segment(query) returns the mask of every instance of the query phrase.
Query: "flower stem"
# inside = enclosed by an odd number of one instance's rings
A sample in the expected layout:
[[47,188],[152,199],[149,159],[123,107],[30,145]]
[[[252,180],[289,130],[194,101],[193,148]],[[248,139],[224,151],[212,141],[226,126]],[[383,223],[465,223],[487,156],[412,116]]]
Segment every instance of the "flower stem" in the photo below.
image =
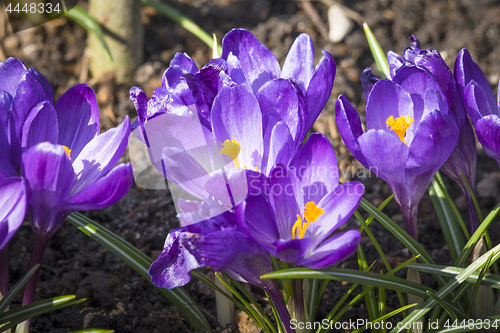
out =
[[416,241],[418,241],[417,228],[417,214],[418,206],[410,205],[407,206],[403,204],[402,206],[400,203],[400,206],[405,223],[406,232]]
[[264,289],[265,289],[268,295],[272,300],[278,313],[282,323],[285,328],[287,333],[292,333],[296,332],[291,328],[291,318],[289,313],[286,307],[284,300],[277,283],[275,280],[268,280]]
[[479,227],[480,221],[476,207],[470,193],[466,188],[463,192],[466,202],[468,208],[470,220],[471,234],[473,234],[477,229]]
[[0,250],[0,267],[3,267],[0,271],[0,292],[2,297],[4,297],[7,293],[9,289],[9,275],[8,254],[8,244],[3,247],[5,248]]
[[[46,250],[50,236],[48,236],[44,230],[35,231],[32,253],[30,261],[30,269],[37,264],[42,264],[44,254]],[[23,306],[31,303],[34,301],[38,279],[39,279],[40,269],[38,269],[30,279],[27,283],[25,288],[23,302]]]

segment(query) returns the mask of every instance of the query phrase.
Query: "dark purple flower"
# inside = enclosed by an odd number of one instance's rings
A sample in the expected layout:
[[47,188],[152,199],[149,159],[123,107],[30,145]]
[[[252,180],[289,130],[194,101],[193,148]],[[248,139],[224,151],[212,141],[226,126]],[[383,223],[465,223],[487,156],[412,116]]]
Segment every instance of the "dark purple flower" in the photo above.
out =
[[469,116],[471,121],[475,128],[478,139],[488,156],[495,159],[500,166],[500,117],[499,107],[496,99],[484,74],[476,63],[472,59],[467,49],[462,49],[457,56],[455,67],[455,74],[458,86]]
[[29,193],[27,190],[26,183],[24,179],[20,177],[5,178],[0,171],[0,251],[3,249],[23,222],[28,207]]
[[370,169],[389,184],[396,195],[396,199],[403,213],[408,233],[416,240],[416,216],[418,204],[433,176],[448,158],[455,145],[458,132],[453,120],[447,113],[448,109],[445,97],[436,81],[428,72],[415,66],[405,66],[400,68],[392,80],[381,80],[375,83],[369,94],[366,110],[367,133],[363,133],[359,114],[342,94],[336,102],[337,127],[346,145],[354,156],[366,167]]
[[[332,265],[352,255],[357,249],[360,239],[360,233],[356,230],[347,231],[328,238],[336,229],[347,221],[357,207],[364,192],[364,186],[357,182],[350,182],[339,186],[338,168],[334,151],[327,138],[320,134],[315,133],[310,136],[305,144],[287,168],[279,164],[274,168],[269,177],[269,188],[248,196],[236,209],[238,221],[252,239],[281,260],[313,268],[321,268]],[[254,184],[251,180],[249,184],[257,189],[260,182]]]
[[[39,73],[34,69],[27,69],[25,65],[19,60],[15,58],[9,58],[4,62],[0,64],[0,155],[3,155],[3,163],[9,163],[15,171],[20,166],[21,146],[22,128],[26,118],[33,108],[39,103],[44,101],[52,105],[54,101],[53,91],[51,86],[44,76]],[[7,167],[0,165],[0,170],[5,171]]]

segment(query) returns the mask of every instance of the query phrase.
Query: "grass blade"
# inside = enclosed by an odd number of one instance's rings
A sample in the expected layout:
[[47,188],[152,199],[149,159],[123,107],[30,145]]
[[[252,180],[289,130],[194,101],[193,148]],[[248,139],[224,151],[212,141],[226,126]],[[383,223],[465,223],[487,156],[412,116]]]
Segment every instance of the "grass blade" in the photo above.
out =
[[197,37],[209,47],[212,48],[213,46],[213,37],[191,20],[185,16],[180,12],[174,8],[164,3],[158,1],[150,0],[140,0],[143,5],[151,7],[155,9],[160,13],[176,22],[182,27],[193,34]]
[[[415,304],[409,304],[393,311],[378,318],[371,322],[372,323],[380,322],[395,315],[405,311],[417,305]],[[366,325],[361,328],[354,331],[351,333],[360,333],[366,330],[369,325]]]
[[41,265],[37,264],[27,272],[14,286],[1,300],[0,303],[0,314],[2,314],[20,291],[35,272],[39,267]]
[[113,60],[111,53],[107,44],[104,38],[104,35],[100,25],[87,11],[79,6],[77,5],[63,15],[75,21],[89,32],[95,35],[95,36],[105,51],[107,57],[110,62],[114,61]]
[[[77,228],[112,252],[143,277],[150,282],[148,272],[153,260],[121,238],[92,220],[79,213],[72,213],[68,216],[67,220]],[[189,295],[183,288],[166,289],[155,287],[176,306],[196,330],[212,330],[211,326],[201,310]]]
[[367,24],[363,22],[363,28],[371,51],[375,61],[378,69],[383,79],[391,78],[390,73],[390,69],[387,58],[376,38]]

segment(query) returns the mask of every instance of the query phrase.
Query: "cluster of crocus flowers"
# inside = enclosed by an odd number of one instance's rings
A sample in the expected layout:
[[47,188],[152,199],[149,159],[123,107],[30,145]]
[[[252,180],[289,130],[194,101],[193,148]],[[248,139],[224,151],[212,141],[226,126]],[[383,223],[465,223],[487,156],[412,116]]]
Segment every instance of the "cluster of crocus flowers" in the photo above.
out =
[[337,126],[344,142],[356,159],[389,184],[396,195],[395,199],[401,208],[405,222],[407,231],[413,238],[417,239],[416,219],[418,204],[433,176],[448,159],[456,144],[458,131],[454,121],[448,114],[449,110],[445,95],[432,75],[425,70],[416,66],[401,66],[391,80],[377,80],[364,78],[365,88],[369,86],[366,111],[367,132],[363,133],[360,118],[357,112],[342,94],[337,101],[336,106]]
[[[100,135],[99,112],[95,95],[91,88],[84,84],[77,85],[71,88],[54,103],[52,88],[45,78],[33,69],[27,70],[19,60],[11,58],[0,65],[0,87],[1,91],[0,120],[0,136],[3,136],[0,148],[0,170],[6,179],[0,182],[12,185],[14,181],[23,185],[25,198],[29,197],[27,215],[35,235],[30,266],[41,263],[48,241],[72,211],[97,209],[108,206],[120,200],[129,190],[133,181],[132,170],[129,164],[115,165],[126,149],[130,132],[130,124],[128,116],[121,125]],[[22,201],[19,193],[19,206],[11,215],[4,218],[8,221],[8,235],[6,239],[11,237],[15,228],[24,218]],[[23,305],[33,302],[39,271],[37,271],[26,286]],[[2,199],[1,206],[8,205],[10,201]],[[19,180],[19,170],[23,180]],[[6,226],[2,217],[2,226]]]
[[[240,202],[247,193],[239,193],[242,184],[246,183],[244,170],[254,170],[267,176],[276,163],[286,164],[301,145],[308,130],[321,111],[330,95],[335,73],[335,63],[331,55],[325,52],[318,65],[314,68],[314,49],[310,37],[304,34],[296,39],[281,69],[275,56],[247,30],[235,29],[228,33],[222,41],[222,57],[212,60],[200,70],[186,54],[177,54],[164,74],[162,84],[149,100],[139,87],[131,88],[131,99],[135,104],[139,116],[133,132],[147,145],[150,158],[160,173],[190,194],[209,202],[213,214],[218,214]],[[180,201],[179,208],[202,210],[191,203]]]
[[[310,37],[303,34],[296,39],[281,70],[276,57],[247,30],[234,29],[222,40],[222,55],[199,70],[186,54],[177,54],[164,74],[162,84],[149,100],[139,87],[131,88],[131,96],[138,113],[134,134],[147,145],[150,158],[160,173],[184,190],[203,201],[179,200],[181,228],[170,231],[163,250],[149,271],[155,285],[168,288],[184,285],[190,280],[190,270],[205,265],[263,288],[273,300],[289,333],[289,316],[276,283],[260,279],[261,275],[272,270],[269,258],[270,253],[285,261],[312,267],[326,267],[346,258],[357,249],[360,236],[358,231],[347,232],[328,238],[340,225],[346,222],[358,205],[363,192],[363,185],[355,183],[338,186],[337,162],[331,145],[324,136],[314,135],[302,146],[304,138],[330,96],[336,67],[331,55],[325,51],[318,65],[314,68],[314,50]],[[268,195],[266,191],[283,185],[294,194]],[[279,176],[280,169],[288,175]]]

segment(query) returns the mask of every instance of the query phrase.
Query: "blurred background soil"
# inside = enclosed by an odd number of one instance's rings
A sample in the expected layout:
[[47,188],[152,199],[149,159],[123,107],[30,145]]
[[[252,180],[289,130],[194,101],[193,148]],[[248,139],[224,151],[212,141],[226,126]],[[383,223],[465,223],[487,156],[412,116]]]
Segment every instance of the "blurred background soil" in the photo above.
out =
[[[349,1],[337,2],[351,10],[352,29],[336,44],[328,40],[328,8],[334,4],[333,0],[312,1],[254,0],[170,0],[169,3],[210,33],[216,33],[219,40],[231,29],[237,27],[249,29],[274,53],[282,65],[293,40],[301,33],[308,33],[315,43],[317,62],[321,57],[321,50],[326,50],[333,55],[337,64],[337,72],[331,98],[314,126],[314,130],[326,134],[334,146],[344,180],[357,179],[366,185],[365,198],[377,206],[391,194],[388,185],[373,176],[364,177],[358,173],[360,165],[350,154],[337,133],[334,116],[334,103],[339,94],[345,94],[363,117],[365,102],[359,76],[364,68],[375,66],[360,23],[367,22],[385,51],[392,50],[400,54],[412,33],[419,39],[423,48],[436,48],[451,67],[460,48],[466,47],[482,69],[495,90],[500,72],[500,44],[498,40],[500,25],[499,1],[471,0],[416,1],[412,0]],[[111,253],[66,222],[50,242],[41,272],[37,299],[73,294],[87,302],[35,318],[32,323],[32,332],[63,332],[92,327],[113,329],[117,332],[191,332],[192,328],[175,307],[148,283]],[[141,14],[145,29],[145,61],[136,71],[132,85],[116,85],[112,75],[93,79],[88,72],[88,57],[85,51],[87,31],[65,17],[12,35],[9,29],[0,29],[0,62],[10,56],[17,57],[46,76],[54,88],[56,98],[74,84],[86,81],[96,92],[101,112],[101,131],[106,130],[122,122],[125,116],[136,117],[134,106],[129,100],[128,90],[133,85],[140,85],[149,96],[161,83],[161,76],[176,52],[187,52],[201,68],[211,57],[211,50],[190,33],[150,8],[143,8]],[[154,259],[161,250],[168,231],[178,226],[174,204],[167,190],[148,190],[134,186],[123,200],[110,208],[84,213],[120,236]],[[418,227],[419,241],[439,264],[452,264],[430,199],[426,194],[420,205]],[[500,200],[500,173],[495,162],[479,151],[477,192],[484,215]],[[33,233],[26,222],[10,243],[11,286],[27,271]],[[407,258],[408,253],[398,241],[374,221],[371,228],[393,267]],[[217,330],[214,292],[198,281],[191,281],[186,288]],[[350,284],[330,282],[317,318],[322,319],[349,288]],[[225,332],[259,332],[245,315],[237,311],[237,326],[225,328]],[[446,179],[449,191],[467,222],[468,218],[464,199],[457,185]],[[363,300],[347,311],[339,321],[355,320],[368,317]],[[363,235],[362,246],[370,263],[379,258],[368,237]],[[396,204],[392,203],[384,211],[402,226],[402,217]],[[389,292],[387,313],[400,306],[393,293]],[[339,266],[357,268],[357,259],[352,258]],[[347,229],[358,228],[358,223],[352,219],[342,228]],[[434,288],[432,278],[422,275],[423,283]],[[252,292],[267,305],[261,292],[252,287]],[[372,271],[379,272],[385,267],[379,260]],[[16,19],[11,23],[20,26],[31,23]],[[338,18],[339,29],[348,27]],[[213,272],[204,270],[208,277],[213,278]],[[492,235],[496,244],[499,237]],[[84,0],[79,5],[88,6]]]

